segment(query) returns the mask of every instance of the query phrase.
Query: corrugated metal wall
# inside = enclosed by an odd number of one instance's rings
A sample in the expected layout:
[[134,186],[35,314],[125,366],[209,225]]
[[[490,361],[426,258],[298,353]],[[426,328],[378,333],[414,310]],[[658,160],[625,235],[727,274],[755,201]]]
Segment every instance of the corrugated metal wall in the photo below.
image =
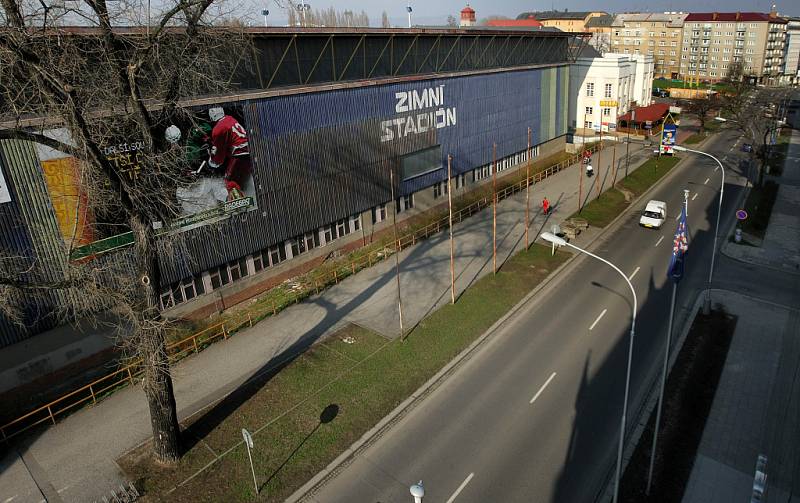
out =
[[[0,145],[0,167],[3,171],[11,193],[12,202],[0,204],[0,246],[4,257],[17,257],[13,266],[18,271],[29,271],[26,279],[50,281],[57,279],[63,268],[65,254],[58,226],[33,143],[16,140],[1,140]],[[61,299],[57,293],[52,292],[40,298],[33,299],[22,308],[25,314],[25,327],[13,323],[0,315],[0,347],[25,339],[31,334],[55,326],[55,320],[46,316]],[[49,266],[42,269],[41,264]]]
[[[527,145],[527,128],[531,126],[533,145],[543,143],[566,133],[568,66],[418,81],[252,100],[244,103],[245,126],[249,131],[258,209],[215,224],[185,232],[181,237],[189,257],[163,263],[164,283],[170,283],[276,244],[334,221],[369,209],[390,199],[389,169],[399,172],[400,156],[437,145],[442,145],[442,169],[401,183],[396,192],[401,195],[417,191],[445,178],[446,156],[452,153],[454,173],[462,173],[492,162],[492,143],[497,143],[497,157],[501,158],[524,150]],[[381,121],[412,118],[439,109],[454,109],[455,123],[446,127],[405,135],[395,130],[392,141],[381,141]],[[441,86],[443,102],[438,106],[398,113],[396,94],[416,90],[418,94]]]

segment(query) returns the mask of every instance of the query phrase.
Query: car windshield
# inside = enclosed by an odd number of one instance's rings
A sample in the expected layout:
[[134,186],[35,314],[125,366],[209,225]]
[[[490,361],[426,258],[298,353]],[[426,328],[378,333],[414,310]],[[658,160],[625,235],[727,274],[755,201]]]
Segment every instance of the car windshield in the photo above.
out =
[[661,217],[660,213],[655,212],[651,211],[645,211],[643,214],[644,218],[645,217],[657,219],[661,218]]

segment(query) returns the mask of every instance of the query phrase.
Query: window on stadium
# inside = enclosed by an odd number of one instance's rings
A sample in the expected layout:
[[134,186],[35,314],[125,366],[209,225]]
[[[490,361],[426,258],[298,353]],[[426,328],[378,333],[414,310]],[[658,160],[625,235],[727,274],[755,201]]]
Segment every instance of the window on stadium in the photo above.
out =
[[439,145],[406,155],[401,158],[401,164],[402,180],[406,180],[438,170],[442,168],[442,161],[441,146]]

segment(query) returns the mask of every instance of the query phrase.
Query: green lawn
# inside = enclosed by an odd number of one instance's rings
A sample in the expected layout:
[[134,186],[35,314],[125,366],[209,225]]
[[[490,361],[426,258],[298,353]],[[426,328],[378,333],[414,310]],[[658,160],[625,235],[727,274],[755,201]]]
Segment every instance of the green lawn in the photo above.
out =
[[706,138],[706,135],[702,133],[695,133],[688,137],[683,141],[683,143],[688,144],[696,144],[702,141]]
[[[642,194],[668,172],[679,161],[680,157],[668,156],[651,158],[617,184],[623,189],[631,193],[634,198]],[[579,212],[574,213],[571,217],[578,217],[586,219],[591,226],[604,227],[625,210],[629,203],[625,199],[623,192],[614,188],[606,191],[599,197],[590,202]]]
[[241,428],[247,428],[254,436],[253,460],[261,490],[259,501],[282,501],[335,458],[472,342],[569,257],[567,252],[559,251],[552,257],[550,247],[535,245],[528,251],[520,252],[505,263],[497,274],[485,276],[464,292],[455,305],[447,305],[433,313],[412,330],[405,341],[386,339],[364,328],[351,325],[299,356],[268,381],[255,383],[240,396],[233,396],[189,427],[185,436],[198,440],[176,467],[167,469],[154,466],[149,457],[148,445],[119,460],[126,472],[144,491],[143,501],[195,502],[200,501],[253,501],[255,494],[246,450],[241,443]]

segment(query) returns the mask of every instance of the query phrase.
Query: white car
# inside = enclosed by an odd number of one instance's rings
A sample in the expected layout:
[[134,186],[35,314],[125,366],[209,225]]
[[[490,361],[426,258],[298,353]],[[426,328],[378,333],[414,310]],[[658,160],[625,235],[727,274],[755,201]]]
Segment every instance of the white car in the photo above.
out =
[[640,218],[640,226],[659,229],[663,224],[666,219],[667,211],[666,203],[662,201],[652,200],[647,203],[647,205]]

